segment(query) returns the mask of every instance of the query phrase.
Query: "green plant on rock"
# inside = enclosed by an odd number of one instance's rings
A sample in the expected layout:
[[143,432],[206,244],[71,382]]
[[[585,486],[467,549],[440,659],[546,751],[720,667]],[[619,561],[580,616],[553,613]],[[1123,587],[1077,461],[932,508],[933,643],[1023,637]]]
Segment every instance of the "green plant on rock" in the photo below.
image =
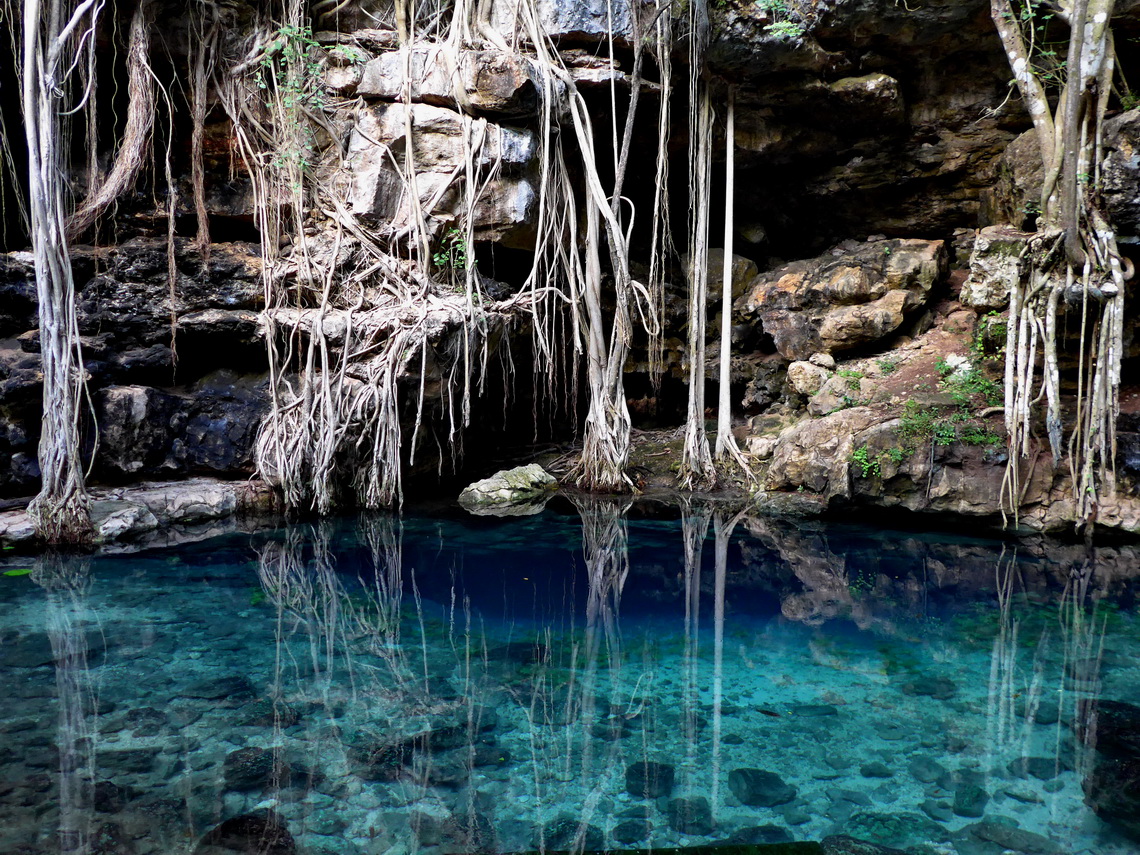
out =
[[457,228],[451,228],[446,231],[439,244],[438,249],[432,254],[432,264],[440,272],[452,278],[462,272],[467,270],[469,262],[467,242],[463,231]]
[[796,40],[802,37],[806,33],[803,25],[790,21],[778,21],[765,26],[764,31],[781,39],[792,40]]
[[1004,358],[1005,344],[1007,333],[1007,322],[1000,312],[992,310],[979,319],[970,348],[971,352],[976,359],[995,361]]
[[877,455],[873,455],[867,446],[861,446],[852,452],[850,461],[860,468],[861,474],[863,478],[876,477],[881,474],[881,466],[880,461]]
[[311,27],[286,25],[279,28],[272,39],[264,47],[259,61],[258,88],[272,92],[279,97],[286,108],[309,106],[321,106],[324,97],[321,88],[321,65],[317,57],[320,44],[314,39]]
[[885,377],[895,372],[899,366],[898,362],[888,357],[884,357],[877,360],[877,364],[881,372]]
[[845,379],[849,388],[857,391],[860,387],[860,381],[865,377],[864,372],[852,369],[841,369],[836,372],[838,376]]

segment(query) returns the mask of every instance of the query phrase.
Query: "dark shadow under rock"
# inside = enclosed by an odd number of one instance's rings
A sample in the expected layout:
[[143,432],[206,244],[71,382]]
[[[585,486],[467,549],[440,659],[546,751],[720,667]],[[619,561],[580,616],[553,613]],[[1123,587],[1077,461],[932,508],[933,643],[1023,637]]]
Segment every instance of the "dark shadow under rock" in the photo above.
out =
[[195,849],[193,855],[297,855],[296,844],[283,819],[272,810],[238,816],[224,821],[204,836]]

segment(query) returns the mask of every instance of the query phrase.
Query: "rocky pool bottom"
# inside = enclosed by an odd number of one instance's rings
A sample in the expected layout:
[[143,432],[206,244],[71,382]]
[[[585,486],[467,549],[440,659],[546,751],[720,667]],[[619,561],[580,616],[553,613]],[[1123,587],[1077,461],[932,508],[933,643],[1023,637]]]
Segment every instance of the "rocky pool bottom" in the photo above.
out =
[[[504,520],[453,515],[378,517],[296,526],[129,556],[0,563],[0,853],[304,853],[336,855],[626,849],[758,845],[755,851],[985,855],[1140,852],[1140,638],[1136,609],[1140,555],[1128,548],[1014,547],[985,541],[748,519],[734,529],[726,515],[698,509],[677,520],[627,520],[619,506],[594,506],[577,515],[555,513]],[[762,847],[828,839],[827,847]]]

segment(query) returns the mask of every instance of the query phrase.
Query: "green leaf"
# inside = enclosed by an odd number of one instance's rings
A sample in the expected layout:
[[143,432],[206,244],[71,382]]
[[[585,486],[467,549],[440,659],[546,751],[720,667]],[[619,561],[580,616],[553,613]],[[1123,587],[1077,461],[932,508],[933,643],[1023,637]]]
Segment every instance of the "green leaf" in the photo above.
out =
[[20,568],[4,571],[3,575],[10,577],[17,577],[30,575],[32,572],[32,568]]

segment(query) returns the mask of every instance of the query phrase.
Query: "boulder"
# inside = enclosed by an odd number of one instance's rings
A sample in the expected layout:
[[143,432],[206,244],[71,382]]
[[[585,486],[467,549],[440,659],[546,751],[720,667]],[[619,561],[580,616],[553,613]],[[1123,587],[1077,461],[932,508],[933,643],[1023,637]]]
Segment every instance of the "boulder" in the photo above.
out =
[[749,806],[772,807],[790,802],[796,797],[797,791],[795,787],[787,784],[778,774],[768,771],[751,768],[735,769],[728,775],[728,784],[732,793],[741,803]]
[[488,478],[471,484],[460,493],[459,502],[464,508],[473,513],[485,513],[518,507],[522,507],[524,513],[534,513],[541,509],[541,502],[557,485],[557,481],[536,463],[507,470],[503,470]]
[[800,487],[829,497],[850,495],[850,459],[861,433],[876,424],[879,417],[868,407],[856,407],[838,411],[821,418],[799,422],[785,429],[779,436],[767,477],[767,490],[794,490]]
[[[410,105],[379,103],[360,110],[349,141],[347,163],[351,175],[350,204],[354,213],[391,235],[412,227],[413,211],[407,199],[402,167],[406,146],[405,111],[410,112],[417,187],[422,207],[440,220],[456,221],[462,200],[461,183],[454,180],[464,165],[467,134],[463,118],[456,111],[423,103]],[[476,170],[484,172],[497,167],[498,175],[486,185],[476,204],[472,223],[477,241],[495,240],[506,245],[527,246],[535,212],[536,195],[532,180],[523,173],[535,157],[537,148],[533,132],[485,123],[473,132],[483,134],[483,143],[476,158]]]
[[764,332],[771,336],[779,353],[790,360],[806,360],[814,354],[848,350],[878,342],[900,328],[906,315],[924,305],[931,289],[945,271],[944,241],[910,240],[862,242],[851,241],[818,258],[795,262],[755,277],[747,294],[737,302],[736,311],[745,321],[759,322]]
[[808,361],[795,361],[788,366],[787,373],[788,381],[798,394],[808,396],[814,395],[831,376],[831,372]]
[[990,226],[980,230],[975,240],[973,252],[970,258],[970,273],[962,287],[959,300],[965,305],[978,309],[1001,310],[1008,304],[1011,287],[1020,275],[1020,254],[1033,234],[1019,231],[1008,226]]
[[361,97],[390,101],[404,101],[404,71],[410,63],[410,101],[454,109],[461,108],[492,116],[521,117],[533,115],[538,107],[536,73],[530,61],[521,54],[492,50],[463,50],[456,57],[447,48],[437,45],[418,45],[384,53],[365,64],[355,94]]

